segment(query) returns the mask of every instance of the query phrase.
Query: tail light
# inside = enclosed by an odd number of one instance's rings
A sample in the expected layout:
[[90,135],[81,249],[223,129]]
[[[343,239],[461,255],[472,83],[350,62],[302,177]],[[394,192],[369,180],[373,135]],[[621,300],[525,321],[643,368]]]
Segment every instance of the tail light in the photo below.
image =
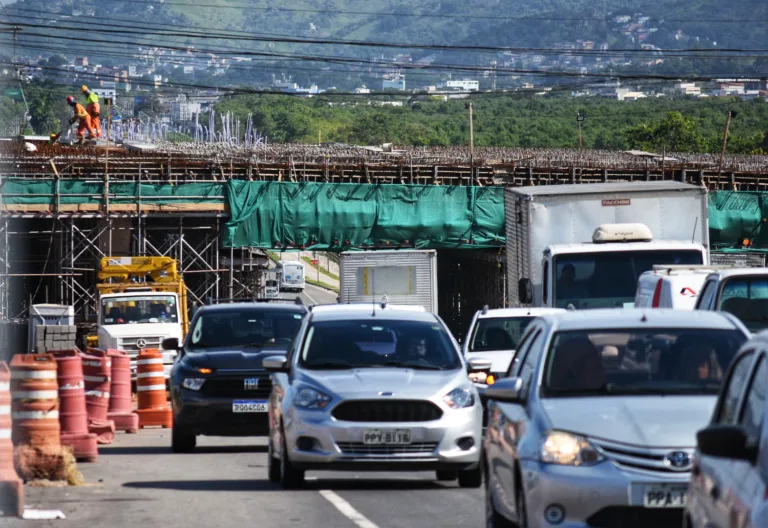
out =
[[660,298],[662,285],[662,281],[663,280],[659,279],[656,285],[652,301],[652,308],[659,308]]

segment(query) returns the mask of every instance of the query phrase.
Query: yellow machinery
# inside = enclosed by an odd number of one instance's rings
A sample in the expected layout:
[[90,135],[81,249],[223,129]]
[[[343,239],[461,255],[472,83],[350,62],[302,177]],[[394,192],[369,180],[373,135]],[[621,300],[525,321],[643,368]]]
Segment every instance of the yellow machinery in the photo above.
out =
[[[96,287],[99,294],[142,292],[161,292],[176,293],[179,298],[179,307],[182,331],[182,339],[187,333],[189,326],[187,303],[187,290],[175,259],[168,257],[102,257],[98,273],[99,282]],[[98,346],[98,336],[88,336],[88,346]]]

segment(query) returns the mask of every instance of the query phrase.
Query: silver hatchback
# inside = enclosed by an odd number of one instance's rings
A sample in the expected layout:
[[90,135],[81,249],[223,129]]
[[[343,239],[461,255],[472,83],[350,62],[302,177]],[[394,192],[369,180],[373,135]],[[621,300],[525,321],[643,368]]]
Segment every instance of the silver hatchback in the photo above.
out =
[[[306,470],[405,471],[436,471],[439,480],[457,480],[462,487],[481,487],[482,467],[480,460],[482,429],[482,409],[477,391],[468,376],[468,368],[454,339],[440,317],[422,310],[392,308],[384,304],[316,306],[311,310],[287,355],[264,359],[264,367],[274,372],[272,393],[270,398],[269,479],[288,488],[301,486]],[[488,368],[478,363],[475,368]]]

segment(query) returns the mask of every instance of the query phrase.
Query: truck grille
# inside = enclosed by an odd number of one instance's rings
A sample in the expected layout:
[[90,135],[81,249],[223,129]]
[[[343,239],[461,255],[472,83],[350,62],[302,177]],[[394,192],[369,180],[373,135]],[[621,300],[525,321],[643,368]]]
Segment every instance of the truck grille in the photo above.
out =
[[384,445],[368,445],[356,442],[338,442],[337,445],[343,454],[356,455],[374,455],[394,456],[392,455],[428,456],[432,455],[437,447],[438,443],[416,443],[408,445],[396,445],[392,446]]
[[693,449],[667,448],[647,448],[600,440],[590,439],[591,443],[595,446],[609,459],[621,469],[649,472],[666,475],[674,474],[685,475],[690,469],[681,470],[672,468],[666,465],[664,461],[667,455],[675,451],[683,451],[693,456]]
[[[214,378],[206,380],[200,391],[203,395],[211,397],[252,399],[268,399],[271,393],[272,383],[270,377],[266,375],[254,375],[250,376],[243,376],[223,378]],[[259,378],[258,388],[254,389],[245,389],[245,380],[251,378]]]
[[141,348],[137,343],[140,339],[145,343],[143,348],[154,349],[161,349],[161,345],[163,338],[162,336],[154,336],[150,337],[134,337],[118,338],[118,349],[125,351],[128,355],[133,356],[138,355]]
[[444,412],[436,405],[430,401],[407,400],[391,400],[387,401],[373,400],[354,400],[340,403],[332,411],[332,416],[338,420],[353,422],[426,422],[440,419]]

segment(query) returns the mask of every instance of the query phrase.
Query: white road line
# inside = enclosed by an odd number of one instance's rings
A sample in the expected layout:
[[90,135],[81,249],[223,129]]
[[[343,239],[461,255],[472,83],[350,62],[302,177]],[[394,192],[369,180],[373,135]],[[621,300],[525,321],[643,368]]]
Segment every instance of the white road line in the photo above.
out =
[[379,527],[365,517],[348,503],[347,501],[332,491],[328,490],[321,490],[318,492],[344,515],[351,520],[361,528],[377,528]]
[[319,304],[307,293],[307,289],[306,286],[303,292],[302,292],[309,300],[312,304]]

